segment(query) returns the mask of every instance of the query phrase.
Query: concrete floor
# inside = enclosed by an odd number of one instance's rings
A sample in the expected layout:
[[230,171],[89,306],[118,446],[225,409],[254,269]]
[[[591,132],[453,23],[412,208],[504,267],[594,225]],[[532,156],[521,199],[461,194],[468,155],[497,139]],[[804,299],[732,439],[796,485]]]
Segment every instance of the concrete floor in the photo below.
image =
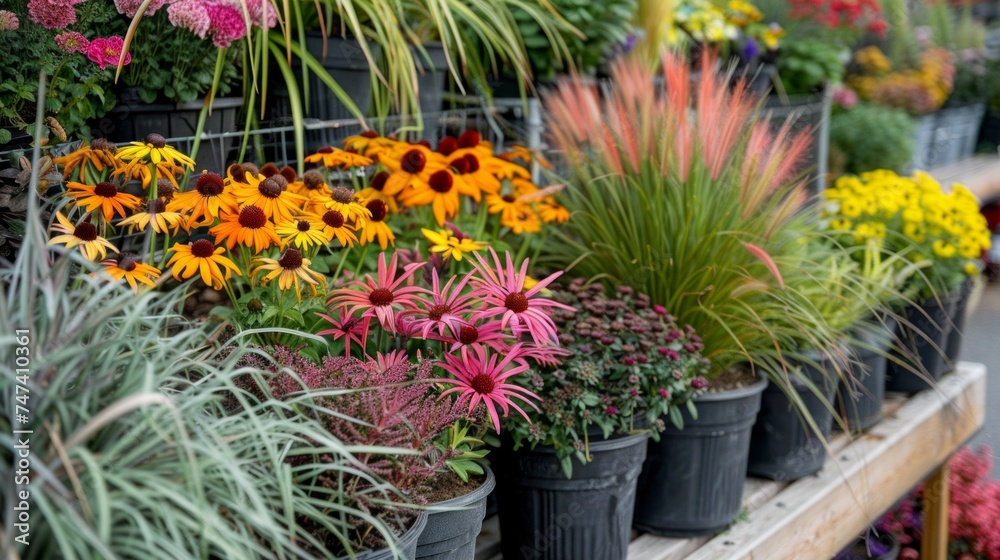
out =
[[965,341],[962,348],[960,360],[982,363],[986,365],[988,372],[986,410],[986,422],[980,432],[969,441],[970,445],[977,446],[984,444],[989,445],[992,449],[994,459],[993,478],[1000,479],[1000,283],[994,282],[983,290],[982,297],[972,315],[969,317],[965,332]]

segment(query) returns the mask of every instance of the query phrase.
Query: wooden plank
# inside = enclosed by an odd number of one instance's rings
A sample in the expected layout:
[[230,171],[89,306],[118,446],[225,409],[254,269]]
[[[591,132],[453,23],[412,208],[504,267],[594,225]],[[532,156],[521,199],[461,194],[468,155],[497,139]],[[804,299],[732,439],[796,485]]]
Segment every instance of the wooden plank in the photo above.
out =
[[893,417],[887,418],[869,432],[846,447],[818,474],[795,482],[727,532],[718,536],[689,556],[689,560],[748,559],[771,560],[832,557],[901,497],[938,467],[981,426],[984,420],[986,368],[982,365],[962,362],[957,371],[944,377],[935,390],[925,391],[906,402]]
[[921,552],[922,560],[948,560],[949,518],[948,511],[950,500],[950,491],[949,482],[950,466],[945,462],[927,481],[924,488],[923,507],[924,516]]

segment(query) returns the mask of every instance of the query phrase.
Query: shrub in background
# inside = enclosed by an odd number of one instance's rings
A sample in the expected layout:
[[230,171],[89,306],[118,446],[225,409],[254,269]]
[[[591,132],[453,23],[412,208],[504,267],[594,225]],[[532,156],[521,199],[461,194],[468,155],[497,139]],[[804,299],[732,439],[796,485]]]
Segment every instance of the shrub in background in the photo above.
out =
[[913,122],[904,110],[867,103],[861,103],[848,110],[836,110],[831,117],[830,132],[831,157],[830,168],[832,172],[856,174],[877,169],[903,170],[912,159],[914,148]]

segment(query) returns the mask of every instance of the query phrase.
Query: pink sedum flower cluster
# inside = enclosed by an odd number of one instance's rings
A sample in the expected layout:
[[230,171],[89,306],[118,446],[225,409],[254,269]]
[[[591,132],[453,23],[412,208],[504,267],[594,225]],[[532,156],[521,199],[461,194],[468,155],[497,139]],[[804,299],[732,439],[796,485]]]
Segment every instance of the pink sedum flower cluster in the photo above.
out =
[[48,29],[59,29],[67,27],[77,21],[77,18],[74,6],[84,0],[29,0],[28,5],[28,13],[30,19]]
[[[131,18],[135,16],[144,0],[115,0],[115,5],[119,13]],[[152,0],[144,13],[144,16],[150,16],[169,2],[169,0]]]
[[272,5],[266,0],[246,0],[246,13],[238,0],[176,0],[167,7],[170,22],[175,26],[185,28],[201,38],[211,38],[215,46],[224,47],[245,37],[247,32],[247,16],[253,26],[272,28],[276,23],[276,14]]
[[5,31],[14,31],[18,29],[20,24],[19,20],[15,14],[7,10],[0,10],[0,32]]
[[79,32],[72,31],[68,31],[57,35],[54,39],[57,45],[62,50],[67,53],[72,53],[87,54],[90,43],[88,39]]

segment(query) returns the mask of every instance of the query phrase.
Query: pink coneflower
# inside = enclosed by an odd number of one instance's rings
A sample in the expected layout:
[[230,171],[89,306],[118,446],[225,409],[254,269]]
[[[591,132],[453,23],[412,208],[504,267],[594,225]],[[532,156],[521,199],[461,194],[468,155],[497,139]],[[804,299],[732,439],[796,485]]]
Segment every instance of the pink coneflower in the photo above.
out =
[[[416,294],[427,293],[426,289],[415,286],[400,286],[413,275],[420,265],[415,263],[403,267],[403,272],[397,278],[397,257],[394,253],[388,267],[385,261],[385,253],[381,252],[379,259],[376,279],[372,279],[371,275],[367,275],[364,282],[357,280],[351,282],[343,288],[337,290],[328,303],[333,305],[333,309],[350,307],[347,312],[350,316],[362,310],[362,317],[376,317],[384,329],[395,333],[396,323],[396,310],[418,309]],[[360,290],[351,290],[351,286],[361,288]]]
[[521,268],[517,270],[509,252],[506,253],[506,266],[502,265],[496,252],[489,247],[493,260],[493,266],[479,254],[475,255],[478,261],[475,266],[480,276],[473,279],[478,285],[474,295],[483,299],[486,308],[475,315],[474,320],[502,315],[501,323],[504,328],[509,324],[513,334],[517,337],[526,332],[530,334],[535,343],[542,346],[559,341],[555,325],[547,310],[553,308],[573,310],[570,306],[535,296],[550,283],[561,275],[562,271],[556,272],[540,281],[529,290],[524,291],[524,284],[527,274],[528,260],[523,261]]
[[454,392],[459,394],[459,403],[469,398],[469,415],[482,400],[486,407],[496,431],[500,432],[500,418],[497,407],[503,411],[503,417],[507,416],[510,408],[514,409],[530,422],[524,410],[515,403],[513,399],[518,399],[537,411],[537,406],[529,399],[540,400],[539,396],[523,387],[507,382],[510,378],[527,370],[529,366],[520,356],[521,344],[510,349],[504,358],[498,361],[498,354],[489,352],[482,345],[475,345],[462,348],[460,357],[452,354],[446,354],[444,363],[438,365],[455,377],[435,380],[455,385],[441,393],[442,397]]
[[345,355],[349,357],[351,354],[351,344],[353,342],[361,346],[363,355],[366,347],[371,317],[355,317],[347,315],[345,311],[341,309],[338,320],[327,314],[317,313],[317,315],[330,323],[334,327],[317,333],[319,336],[332,336],[335,341],[344,338],[345,350]]
[[90,42],[85,36],[78,32],[72,31],[68,31],[59,34],[54,37],[54,41],[61,50],[68,53],[73,53],[86,54],[89,46]]
[[432,334],[430,339],[438,339],[452,344],[449,352],[454,352],[464,347],[472,345],[486,345],[501,353],[507,352],[511,346],[507,342],[510,336],[504,332],[504,328],[500,321],[489,321],[478,325],[474,323],[461,322],[451,336],[437,337]]
[[405,350],[397,350],[384,354],[377,352],[375,358],[368,358],[364,365],[365,369],[372,373],[382,373],[394,368],[405,365],[408,370],[409,366],[409,359]]
[[[87,51],[87,55],[88,59],[97,64],[103,71],[108,65],[117,66],[124,44],[123,38],[118,36],[112,36],[107,38],[96,38],[90,42]],[[128,65],[131,60],[131,53],[126,53],[123,65]]]
[[472,294],[463,294],[464,288],[472,277],[473,273],[466,274],[455,284],[457,276],[452,276],[442,288],[440,284],[438,273],[436,269],[432,269],[432,288],[430,292],[431,300],[424,303],[427,308],[416,313],[414,319],[414,328],[418,330],[421,337],[427,339],[432,330],[436,331],[439,336],[444,337],[449,329],[453,336],[458,336],[460,328],[464,322],[462,316],[472,310]]
[[555,368],[560,366],[563,359],[572,355],[572,352],[564,348],[552,346],[545,346],[541,347],[533,345],[525,345],[522,350],[521,355],[524,359],[528,359],[538,364],[546,367]]

